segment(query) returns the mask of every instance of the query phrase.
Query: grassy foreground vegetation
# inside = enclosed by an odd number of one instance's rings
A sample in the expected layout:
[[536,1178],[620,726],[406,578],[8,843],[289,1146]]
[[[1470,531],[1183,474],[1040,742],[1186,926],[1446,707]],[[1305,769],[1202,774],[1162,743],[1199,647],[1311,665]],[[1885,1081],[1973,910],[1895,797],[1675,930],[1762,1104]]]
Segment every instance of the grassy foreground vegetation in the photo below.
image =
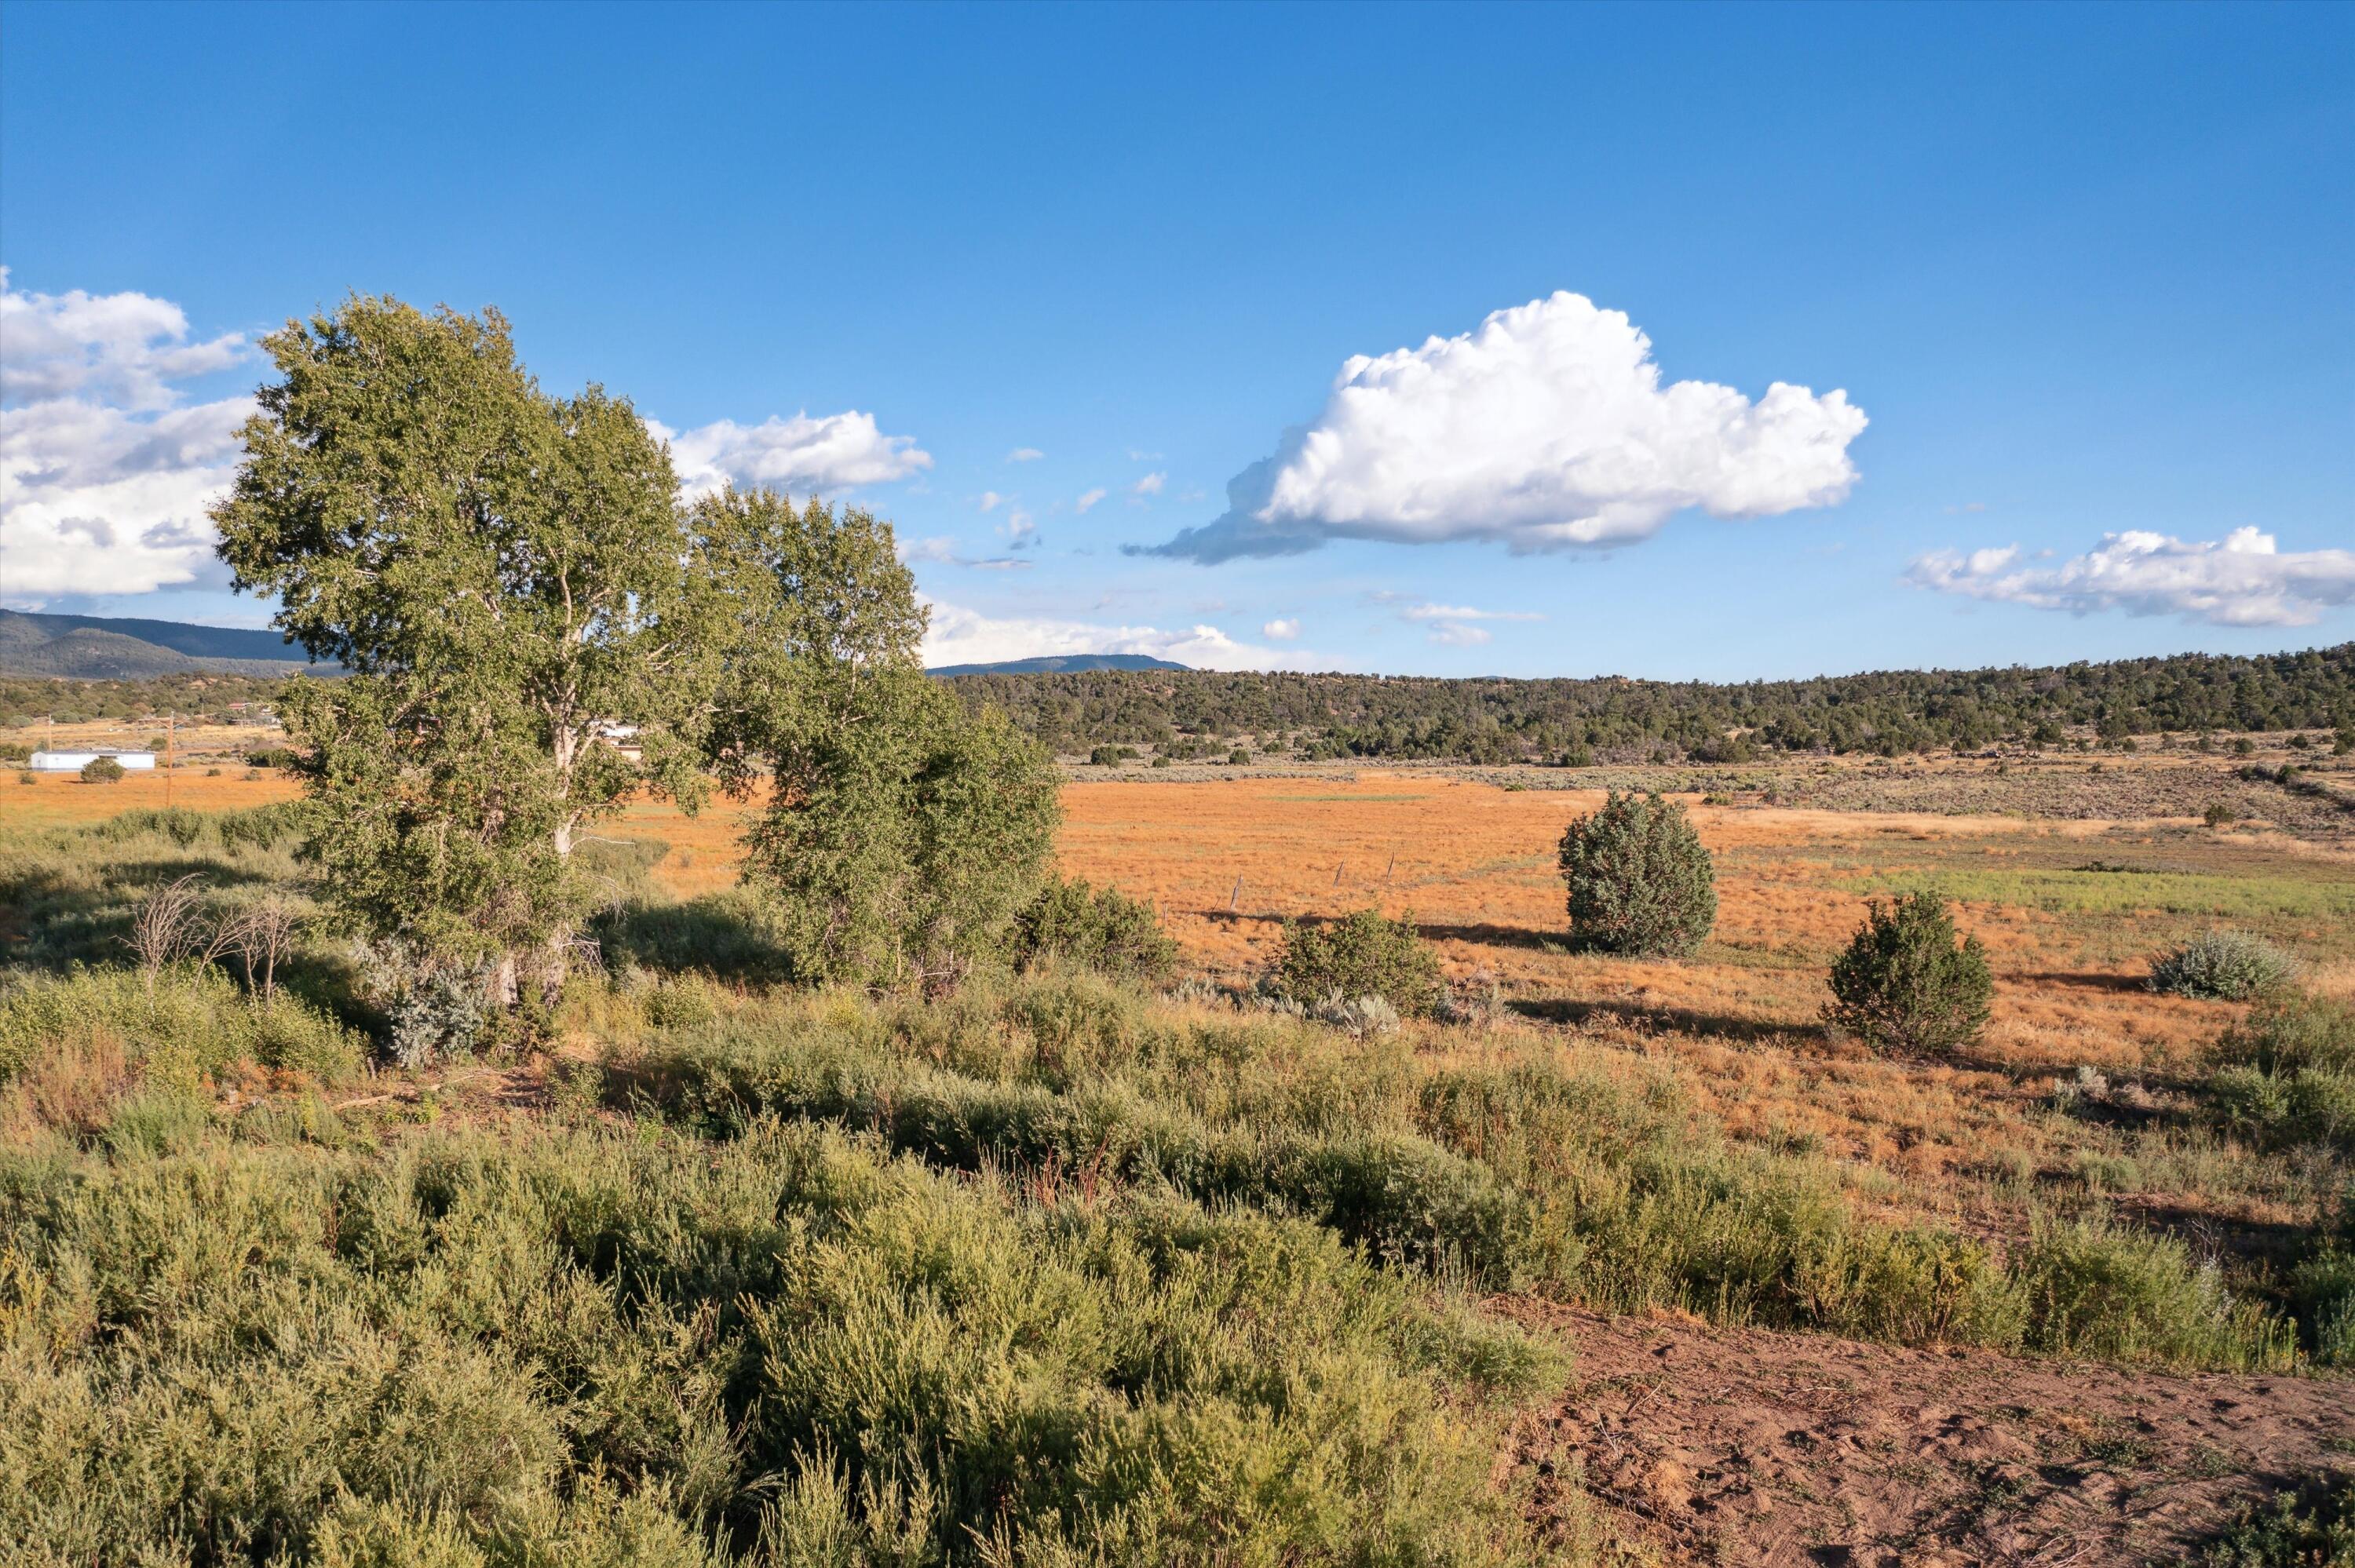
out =
[[0,1531],[53,1561],[1043,1563],[1156,1560],[1487,1563],[1519,1561],[1508,1504],[1488,1486],[1492,1410],[1548,1373],[1534,1347],[1382,1275],[1316,1227],[1146,1197],[1094,1201],[994,1179],[962,1182],[831,1130],[762,1121],[719,1147],[691,1138],[551,1128],[505,1138],[455,1130],[377,1144],[315,1113],[227,1132],[195,1119],[137,1153],[16,1152],[5,1163],[9,1221],[0,1261]]
[[[1727,1139],[1669,1075],[1583,1066],[1540,1034],[1424,1023],[1359,1036],[1246,998],[1177,1001],[1044,954],[933,999],[758,980],[775,951],[747,905],[680,906],[632,893],[608,925],[614,966],[573,976],[548,1022],[547,1109],[498,1126],[376,1115],[367,1078],[387,1072],[341,947],[313,928],[268,1007],[220,966],[141,971],[103,959],[147,885],[194,864],[226,895],[283,871],[285,851],[245,819],[161,819],[10,838],[7,885],[48,891],[0,1000],[0,1529],[52,1561],[557,1563],[560,1561],[1479,1563],[1581,1559],[1592,1541],[1533,1541],[1490,1468],[1506,1423],[1568,1374],[1561,1350],[1476,1309],[1488,1291],[1871,1338],[2201,1366],[2286,1370],[2320,1353],[2350,1298],[2325,1254],[2297,1299],[2259,1299],[2163,1236],[2057,1210],[2009,1249],[1928,1224],[1877,1219],[1834,1161]],[[733,938],[677,944],[738,973],[667,961],[657,933],[684,921]],[[2327,1057],[2328,1036],[2249,1058],[2281,1072]]]

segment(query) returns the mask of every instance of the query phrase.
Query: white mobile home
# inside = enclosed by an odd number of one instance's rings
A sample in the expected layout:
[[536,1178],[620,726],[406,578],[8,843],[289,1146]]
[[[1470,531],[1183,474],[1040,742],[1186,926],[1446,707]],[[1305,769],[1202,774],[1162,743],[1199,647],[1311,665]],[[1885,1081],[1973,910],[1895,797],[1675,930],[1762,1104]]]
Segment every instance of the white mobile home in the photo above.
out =
[[153,770],[157,763],[153,751],[93,748],[68,750],[37,750],[33,752],[27,766],[36,772],[78,772],[89,763],[100,758],[111,758],[126,770]]

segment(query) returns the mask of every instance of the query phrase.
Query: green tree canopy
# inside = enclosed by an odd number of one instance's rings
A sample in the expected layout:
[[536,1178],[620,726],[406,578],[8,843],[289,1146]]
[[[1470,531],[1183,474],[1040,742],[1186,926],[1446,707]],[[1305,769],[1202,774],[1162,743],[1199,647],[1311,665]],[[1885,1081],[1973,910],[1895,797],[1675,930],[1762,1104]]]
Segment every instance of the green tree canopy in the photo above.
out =
[[650,776],[692,805],[709,637],[687,569],[690,547],[667,452],[626,403],[593,386],[570,398],[546,395],[517,361],[504,318],[421,312],[389,298],[351,297],[338,309],[263,340],[280,379],[261,388],[233,488],[213,513],[237,588],[279,598],[277,623],[315,657],[345,664],[348,679],[290,683],[281,715],[309,755],[304,772],[319,817],[313,846],[335,898],[368,928],[448,959],[494,959],[511,996],[519,957],[557,955],[588,894],[568,865],[572,846],[640,782],[641,769],[598,737],[608,722],[636,726]]
[[978,960],[1004,954],[1016,914],[1042,880],[1060,814],[1055,778],[1045,754],[992,707],[973,711],[922,670],[919,650],[926,618],[886,524],[862,510],[730,490],[696,503],[690,516],[714,589],[726,602],[730,633],[708,735],[720,777],[741,792],[766,774],[772,787],[765,813],[748,839],[747,876],[767,894],[797,972],[806,979],[949,984]]

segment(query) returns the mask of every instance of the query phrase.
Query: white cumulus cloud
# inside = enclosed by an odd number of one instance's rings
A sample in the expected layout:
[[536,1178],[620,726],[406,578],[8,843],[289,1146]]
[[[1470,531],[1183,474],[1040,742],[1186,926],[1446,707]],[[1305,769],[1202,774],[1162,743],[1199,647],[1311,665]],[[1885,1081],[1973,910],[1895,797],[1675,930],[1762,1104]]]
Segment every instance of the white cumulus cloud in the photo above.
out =
[[57,295],[16,291],[9,286],[7,268],[0,268],[0,397],[11,401],[38,401],[79,395],[142,411],[170,408],[181,400],[171,383],[230,367],[246,355],[242,334],[229,334],[202,343],[188,344],[188,319],[178,305],[135,291],[96,296],[78,290]]
[[1678,510],[1698,507],[1722,517],[1757,517],[1842,501],[1858,478],[1847,450],[1868,422],[1845,394],[1774,382],[1755,403],[1732,387],[1695,380],[1663,386],[1648,339],[1625,315],[1567,291],[1489,315],[1476,331],[1376,357],[1354,356],[1343,366],[1319,416],[1287,433],[1278,450],[1229,482],[1229,512],[1209,524],[1184,531],[1152,553],[1210,562],[1304,552],[1340,536],[1418,545],[1465,539],[1501,542],[1517,552],[1618,545],[1647,537]]
[[1024,462],[1042,460],[1046,455],[1041,450],[1031,447],[1018,447],[1008,453],[1006,461],[1009,462]]
[[711,493],[730,482],[741,487],[765,486],[794,493],[822,494],[903,479],[932,466],[932,460],[911,437],[882,434],[872,414],[856,410],[814,418],[802,411],[789,419],[774,416],[749,427],[726,418],[677,432],[654,418],[645,422],[655,436],[669,442],[683,493],[692,496]]
[[2189,541],[2139,529],[2105,535],[2101,545],[2083,555],[2055,563],[2026,560],[2018,546],[1931,553],[1914,560],[1906,577],[1918,586],[1987,600],[2011,602],[2081,614],[2113,609],[2141,616],[2169,615],[2218,626],[2298,626],[2311,624],[2328,610],[2355,603],[2355,551],[2335,548],[2282,553],[2275,536],[2244,525],[2220,541]]
[[1083,514],[1106,497],[1108,493],[1103,487],[1088,489],[1077,497],[1074,504],[1076,513]]
[[[1307,656],[1236,641],[1216,627],[1205,624],[1167,630],[1150,626],[1102,624],[1054,618],[996,617],[927,598],[931,622],[922,648],[927,666],[990,662],[1042,656],[1110,652],[1147,654],[1205,669],[1228,670],[1308,668],[1312,662]],[[1318,668],[1335,668],[1330,660],[1314,661]]]
[[130,594],[190,581],[210,562],[215,535],[206,510],[230,481],[240,451],[238,430],[256,407],[249,396],[190,405],[174,383],[227,368],[245,355],[243,338],[233,334],[189,344],[187,319],[177,305],[140,293],[52,295],[16,291],[0,268],[0,602],[35,609],[55,596],[87,593]]
[[1145,475],[1134,482],[1130,488],[1133,494],[1139,497],[1156,495],[1164,491],[1167,482],[1167,472],[1154,471]]
[[1262,629],[1263,635],[1273,641],[1295,641],[1300,636],[1301,623],[1296,618],[1280,618],[1264,622]]

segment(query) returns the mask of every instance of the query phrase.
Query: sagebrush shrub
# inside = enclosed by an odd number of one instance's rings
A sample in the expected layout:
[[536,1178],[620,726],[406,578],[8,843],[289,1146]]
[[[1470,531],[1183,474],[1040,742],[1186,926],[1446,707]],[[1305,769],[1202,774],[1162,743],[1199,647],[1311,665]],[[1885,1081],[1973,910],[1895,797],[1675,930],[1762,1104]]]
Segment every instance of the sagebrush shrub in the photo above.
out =
[[80,778],[86,783],[112,783],[120,781],[125,775],[125,770],[122,764],[112,757],[100,756],[92,758],[80,768]]
[[1712,928],[1717,906],[1712,860],[1680,804],[1654,795],[1614,794],[1597,812],[1572,821],[1560,842],[1560,867],[1567,884],[1572,940],[1580,947],[1623,954],[1686,956],[1699,948]]
[[2265,939],[2239,930],[2215,928],[2153,961],[2147,981],[2153,991],[2199,999],[2242,1001],[2279,989],[2292,978],[2296,967],[2289,957]]
[[1273,969],[1277,987],[1286,998],[1310,1007],[1336,999],[1345,1001],[1377,996],[1404,1016],[1425,1017],[1437,1006],[1443,989],[1436,954],[1422,940],[1410,913],[1392,921],[1371,906],[1315,927],[1287,919]]
[[1824,1008],[1827,1022],[1859,1034],[1874,1044],[1914,1051],[1946,1052],[1976,1041],[1990,1016],[1993,980],[1982,946],[1975,936],[1958,938],[1952,916],[1935,892],[1923,891],[1888,902],[1870,901],[1865,922],[1833,965],[1828,981],[1834,1000]]
[[415,1071],[435,1061],[471,1054],[482,1041],[490,1019],[484,979],[467,970],[438,969],[427,974],[400,995],[389,1010],[389,1049],[400,1065]]
[[1339,1029],[1356,1038],[1396,1033],[1401,1022],[1397,1010],[1380,996],[1369,994],[1348,998],[1331,997],[1310,1011],[1316,1022]]

